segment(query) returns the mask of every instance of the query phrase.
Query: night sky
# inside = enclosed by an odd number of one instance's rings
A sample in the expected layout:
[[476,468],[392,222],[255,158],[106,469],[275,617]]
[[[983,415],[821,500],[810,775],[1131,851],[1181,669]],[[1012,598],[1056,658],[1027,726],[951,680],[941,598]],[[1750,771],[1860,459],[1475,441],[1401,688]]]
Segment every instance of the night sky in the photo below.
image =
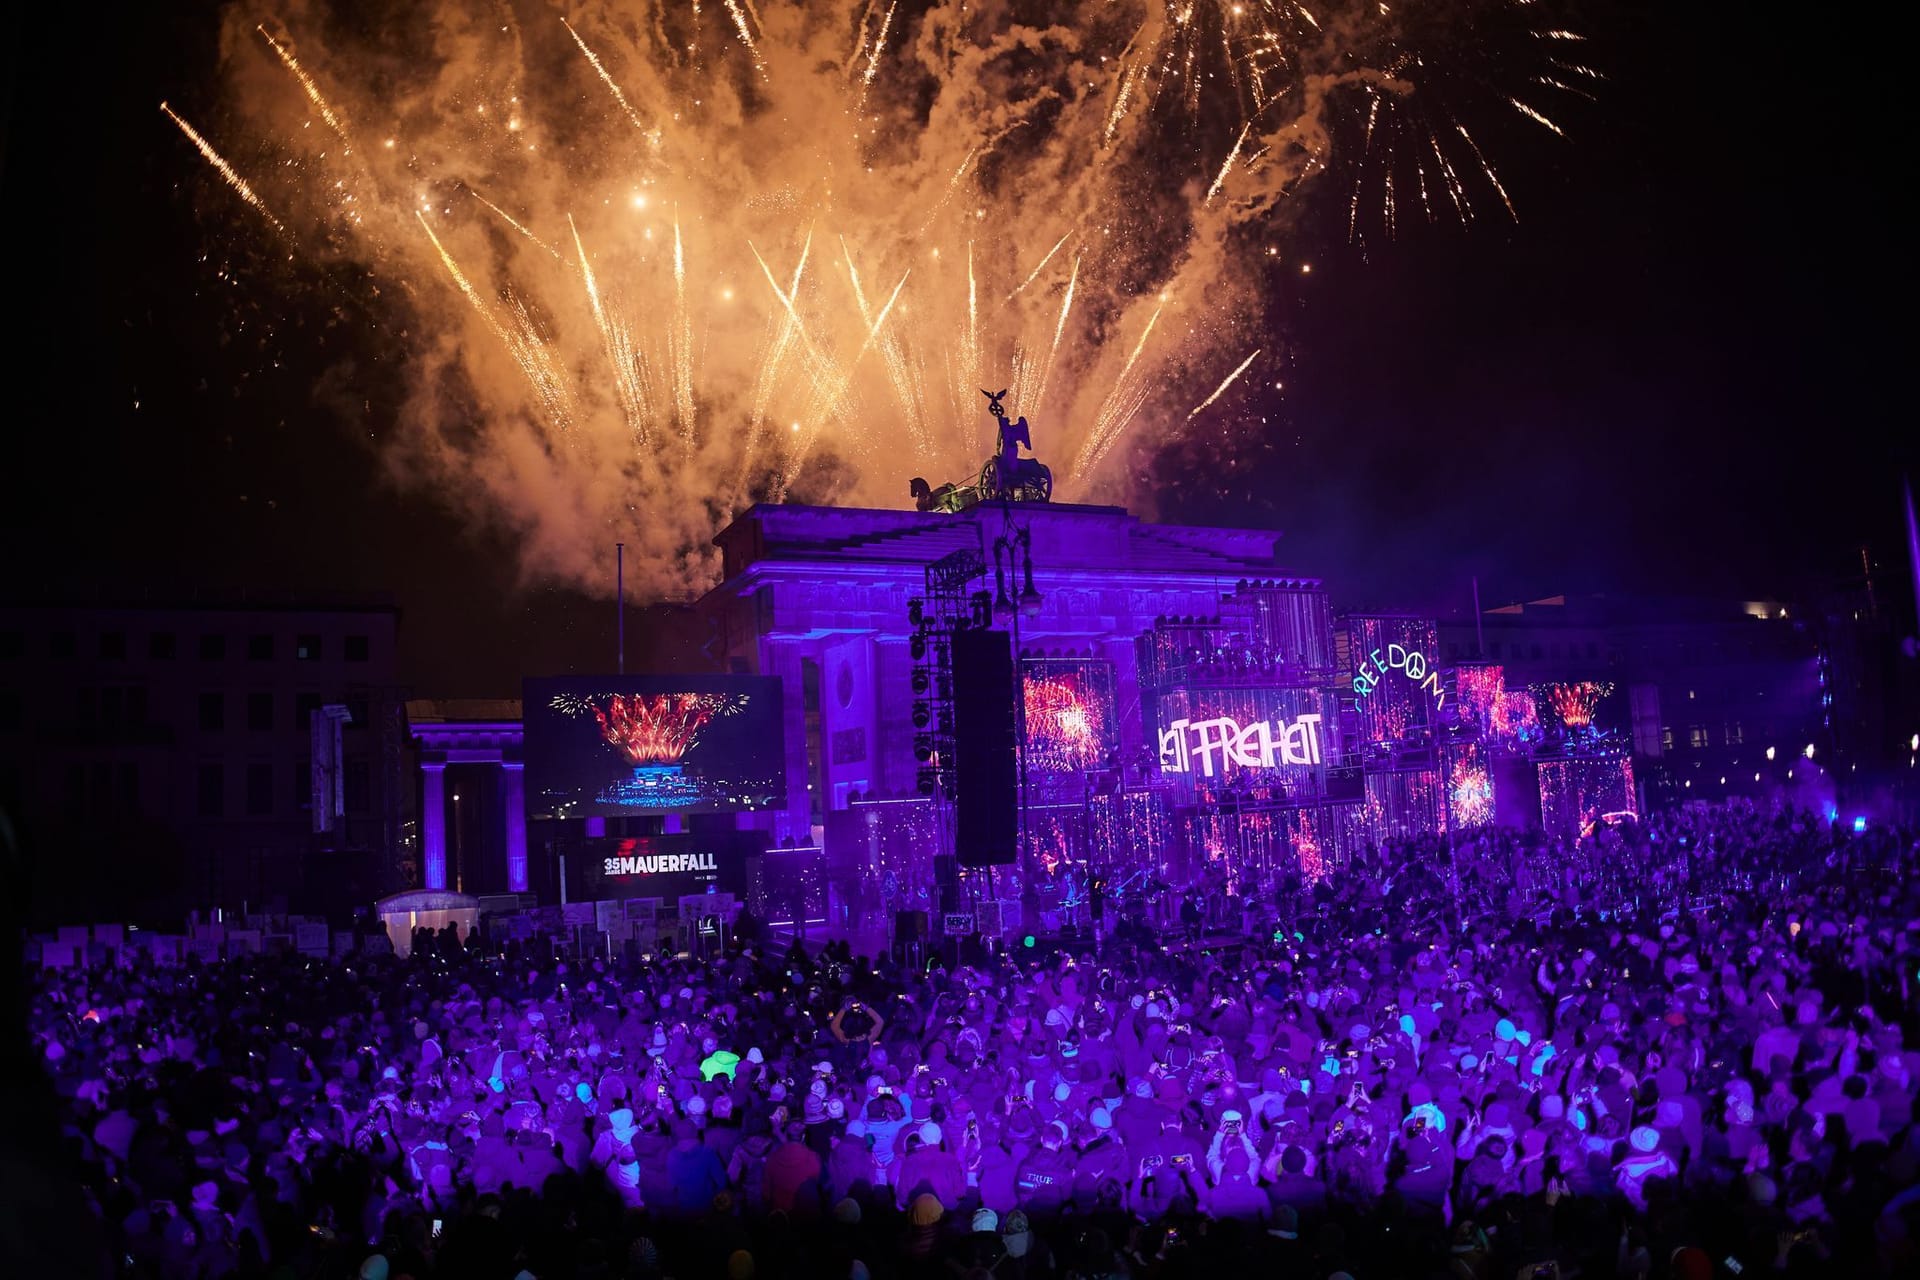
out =
[[[1217,420],[1148,465],[1166,518],[1281,527],[1293,569],[1328,579],[1337,606],[1459,608],[1475,573],[1489,602],[1568,590],[1794,596],[1856,575],[1863,542],[1892,576],[1901,576],[1899,478],[1916,463],[1912,414],[1892,396],[1906,329],[1891,200],[1909,148],[1895,141],[1893,42],[1811,16],[1739,25],[1720,4],[1594,6],[1577,15],[1610,79],[1595,106],[1569,116],[1565,143],[1537,131],[1499,157],[1521,221],[1404,227],[1398,241],[1347,244],[1343,209],[1310,211],[1326,229],[1308,275],[1277,276],[1270,328],[1290,353],[1285,394],[1251,408],[1270,420],[1263,438],[1226,450]],[[238,216],[156,104],[214,107],[215,5],[182,3],[96,10],[16,5],[5,51],[4,186],[16,403],[9,418],[8,577],[14,593],[385,592],[404,608],[404,676],[425,695],[511,693],[522,672],[609,664],[608,608],[519,581],[510,547],[478,538],[422,495],[393,489],[372,446],[391,369],[367,343],[354,302],[291,316],[259,279],[214,274]],[[350,383],[365,408],[350,427],[339,410]]]

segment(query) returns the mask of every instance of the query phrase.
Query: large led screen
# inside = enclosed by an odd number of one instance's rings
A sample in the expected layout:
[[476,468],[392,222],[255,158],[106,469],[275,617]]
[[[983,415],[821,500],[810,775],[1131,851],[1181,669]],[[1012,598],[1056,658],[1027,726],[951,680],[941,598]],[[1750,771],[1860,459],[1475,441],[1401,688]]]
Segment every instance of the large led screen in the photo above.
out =
[[1162,780],[1188,783],[1210,791],[1229,784],[1264,787],[1281,785],[1301,795],[1325,793],[1318,781],[1336,750],[1331,700],[1319,689],[1227,688],[1203,687],[1165,691],[1159,699],[1156,728],[1158,769]]
[[740,811],[776,808],[786,800],[785,757],[779,679],[743,676],[607,676],[526,680],[523,704],[528,815],[537,819]]
[[1108,767],[1118,750],[1119,740],[1111,664],[1101,659],[1029,659],[1022,664],[1027,764],[1030,777],[1045,775],[1077,775]]

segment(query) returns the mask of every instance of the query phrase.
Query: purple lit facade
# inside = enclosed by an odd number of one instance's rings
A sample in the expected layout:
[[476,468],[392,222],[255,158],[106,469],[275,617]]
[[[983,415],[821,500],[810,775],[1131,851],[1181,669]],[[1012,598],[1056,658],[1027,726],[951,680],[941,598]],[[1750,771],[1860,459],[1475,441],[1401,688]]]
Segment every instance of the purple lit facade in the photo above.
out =
[[[951,811],[930,796],[916,747],[913,601],[927,597],[930,564],[972,550],[986,567],[961,593],[995,595],[994,543],[1025,535],[1037,601],[978,622],[1016,631],[1026,738],[1018,864],[1002,870],[978,911],[1006,910],[1017,896],[1030,924],[1073,917],[1096,878],[1122,894],[1151,882],[1256,898],[1286,879],[1335,875],[1353,854],[1383,842],[1500,824],[1577,835],[1600,817],[1639,811],[1636,747],[1620,707],[1593,730],[1571,735],[1544,724],[1513,663],[1530,675],[1589,676],[1574,660],[1607,648],[1584,633],[1560,650],[1568,665],[1533,664],[1534,642],[1507,637],[1507,664],[1465,656],[1458,631],[1410,614],[1333,615],[1323,584],[1285,571],[1276,531],[1160,526],[1115,508],[1025,503],[953,514],[792,506],[754,507],[720,535],[725,579],[698,603],[715,636],[709,652],[728,674],[778,677],[786,802],[774,809],[703,817],[692,832],[714,842],[735,831],[761,833],[771,848],[819,848],[832,914],[942,909],[936,855],[955,852]],[[518,703],[409,705],[420,770],[420,879],[427,888],[559,896],[559,860],[580,841],[540,827],[529,842]],[[1491,645],[1518,615],[1493,611],[1484,626]],[[657,830],[684,829],[672,814]]]
[[[1029,780],[1022,873],[1034,881],[1093,871],[1125,874],[1145,863],[1128,832],[1129,814],[1178,839],[1153,852],[1156,874],[1192,879],[1222,850],[1213,811],[1222,790],[1258,792],[1262,803],[1326,802],[1325,770],[1343,754],[1331,615],[1321,583],[1285,572],[1275,531],[1159,526],[1115,508],[1033,503],[975,508],[959,515],[791,506],[753,508],[721,534],[725,580],[700,602],[716,628],[716,650],[732,670],[783,679],[789,803],[768,819],[775,842],[840,844],[831,834],[849,826],[833,815],[888,802],[919,809],[913,741],[909,601],[926,593],[926,566],[959,549],[975,550],[992,566],[992,543],[1018,528],[1028,535],[1039,607],[1018,618],[1018,641],[1030,700],[1072,672],[1100,697],[1096,729],[1103,749],[1068,777],[1050,764]],[[1311,762],[1272,759],[1246,769],[1217,756],[1213,776],[1166,767],[1160,748],[1168,717],[1216,721],[1244,703],[1247,714],[1318,715]],[[1263,839],[1276,850],[1286,847],[1289,820]],[[1058,742],[1035,743],[1049,762],[1064,759]],[[926,875],[919,867],[899,867],[890,883]],[[991,566],[976,587],[995,587]],[[1141,653],[1156,667],[1143,675]]]
[[[524,784],[523,736],[517,700],[487,702],[408,702],[407,712],[420,772],[420,866],[422,887],[431,890],[526,893],[530,888]],[[451,824],[459,824],[457,842]]]

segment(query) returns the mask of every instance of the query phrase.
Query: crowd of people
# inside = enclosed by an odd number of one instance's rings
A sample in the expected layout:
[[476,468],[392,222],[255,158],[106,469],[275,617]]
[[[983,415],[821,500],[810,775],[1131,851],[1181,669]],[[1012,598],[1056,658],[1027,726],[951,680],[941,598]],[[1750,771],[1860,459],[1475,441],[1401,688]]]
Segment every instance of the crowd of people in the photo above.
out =
[[1577,860],[1591,882],[1516,875],[1539,850],[1493,832],[1382,848],[1280,898],[1256,935],[1174,950],[1122,940],[915,960],[746,942],[709,958],[645,954],[559,958],[550,947],[447,936],[405,958],[257,956],[180,967],[45,971],[34,978],[27,1026],[58,1101],[64,1168],[83,1189],[112,1269],[131,1276],[375,1280],[776,1277],[1038,1280],[1053,1277],[1667,1277],[1920,1274],[1920,1126],[1914,1125],[1920,851],[1910,834],[1737,805],[1691,808],[1604,833]]

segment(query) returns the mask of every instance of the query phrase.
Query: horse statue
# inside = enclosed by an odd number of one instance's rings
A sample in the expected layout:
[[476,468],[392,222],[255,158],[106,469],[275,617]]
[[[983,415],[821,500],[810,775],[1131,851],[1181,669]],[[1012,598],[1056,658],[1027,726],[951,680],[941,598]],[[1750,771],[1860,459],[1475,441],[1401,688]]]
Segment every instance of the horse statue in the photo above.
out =
[[983,498],[1003,498],[1020,501],[1050,501],[1052,481],[1050,469],[1031,457],[1021,458],[1019,451],[1022,445],[1032,452],[1030,428],[1024,415],[1012,422],[1006,417],[1003,402],[1008,390],[989,392],[982,390],[989,402],[989,409],[998,422],[997,452],[982,467],[978,488]]
[[924,477],[914,477],[910,483],[910,494],[914,498],[916,509],[921,512],[956,513],[975,503],[978,499],[977,491],[973,487],[949,483],[933,488]]

